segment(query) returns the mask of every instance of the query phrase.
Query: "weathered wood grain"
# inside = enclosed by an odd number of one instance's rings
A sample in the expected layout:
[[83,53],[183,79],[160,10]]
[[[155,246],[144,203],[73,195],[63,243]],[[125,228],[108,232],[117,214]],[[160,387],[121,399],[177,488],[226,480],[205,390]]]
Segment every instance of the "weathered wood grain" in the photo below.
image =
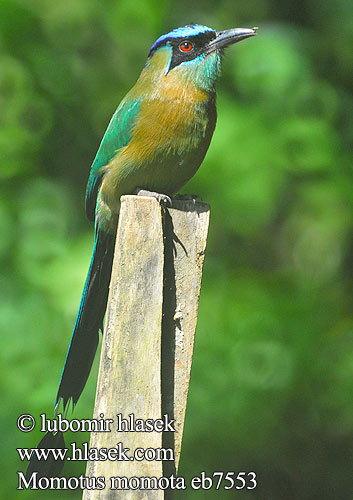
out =
[[[201,282],[202,271],[209,219],[209,208],[208,204],[189,201],[174,201],[173,208],[165,209],[153,198],[130,196],[124,196],[121,200],[121,209],[103,340],[94,414],[95,419],[104,413],[104,418],[114,418],[111,432],[91,433],[90,448],[114,448],[120,441],[124,448],[130,448],[130,454],[137,448],[173,448],[175,460],[171,462],[151,461],[88,461],[86,476],[106,477],[106,490],[84,490],[83,500],[137,499],[156,500],[167,498],[164,490],[132,490],[110,491],[110,477],[161,477],[176,473],[179,462],[192,358]],[[166,413],[170,419],[175,419],[176,432],[116,432],[117,413],[127,418],[132,412],[136,419],[157,419]]]
[[[169,369],[169,374],[173,379],[173,386],[169,385],[169,390],[165,396],[167,407],[172,413],[176,421],[176,432],[174,436],[175,466],[177,471],[179,462],[191,368],[201,286],[202,271],[204,259],[208,230],[210,209],[207,203],[173,200],[173,208],[167,210],[171,218],[165,220],[165,234],[166,238],[165,249],[167,262],[165,268],[165,282],[172,279],[169,274],[173,273],[175,298],[170,312],[164,311],[164,315],[172,314],[173,325],[170,321],[163,329],[163,337],[172,336],[174,345],[174,374]],[[172,300],[170,296],[172,290],[164,289],[165,305]],[[169,288],[174,286],[172,282]]]

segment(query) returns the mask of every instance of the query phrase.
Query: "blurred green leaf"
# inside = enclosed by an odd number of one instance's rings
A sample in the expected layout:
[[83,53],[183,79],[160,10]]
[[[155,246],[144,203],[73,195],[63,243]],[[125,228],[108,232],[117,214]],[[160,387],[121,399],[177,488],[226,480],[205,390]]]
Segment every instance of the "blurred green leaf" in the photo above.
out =
[[[258,98],[274,98],[272,105],[282,101],[287,97],[287,93],[291,92],[299,85],[306,81],[311,75],[309,62],[304,52],[300,51],[293,39],[291,32],[284,29],[279,29],[274,26],[269,26],[258,32],[258,36],[244,47],[239,48],[234,54],[234,83],[243,93],[253,95]],[[261,38],[261,43],[256,42]]]

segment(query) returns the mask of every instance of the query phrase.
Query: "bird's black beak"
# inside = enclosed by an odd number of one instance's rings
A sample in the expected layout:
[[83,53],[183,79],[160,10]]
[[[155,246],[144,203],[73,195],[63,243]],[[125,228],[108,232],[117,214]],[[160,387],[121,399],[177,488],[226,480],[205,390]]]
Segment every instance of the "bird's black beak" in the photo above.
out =
[[256,35],[257,28],[250,29],[240,28],[234,28],[227,30],[221,31],[216,33],[216,37],[209,43],[208,48],[208,52],[214,52],[212,51],[223,49],[230,45],[245,39],[252,36]]

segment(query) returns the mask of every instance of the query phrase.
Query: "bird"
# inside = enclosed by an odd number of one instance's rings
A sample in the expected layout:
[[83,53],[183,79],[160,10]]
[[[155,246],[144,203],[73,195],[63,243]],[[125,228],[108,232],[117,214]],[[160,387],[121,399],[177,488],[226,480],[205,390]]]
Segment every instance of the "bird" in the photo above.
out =
[[[163,203],[170,204],[172,198],[198,170],[207,152],[216,124],[216,83],[220,74],[222,58],[225,49],[231,45],[255,35],[256,29],[235,28],[218,31],[200,24],[192,24],[176,28],[158,38],[153,44],[149,52],[146,63],[136,83],[122,101],[113,115],[101,142],[91,167],[86,191],[85,208],[88,219],[94,223],[94,245],[92,255],[55,402],[55,415],[62,402],[64,412],[70,402],[75,406],[87,381],[95,355],[106,309],[121,196],[128,194],[153,196]],[[50,436],[45,435],[46,446],[50,447]]]

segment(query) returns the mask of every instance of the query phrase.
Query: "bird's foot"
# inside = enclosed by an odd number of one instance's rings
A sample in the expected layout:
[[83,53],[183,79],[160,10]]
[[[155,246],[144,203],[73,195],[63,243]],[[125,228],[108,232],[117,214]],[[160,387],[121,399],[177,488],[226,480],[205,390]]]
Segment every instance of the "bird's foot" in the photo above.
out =
[[198,194],[177,194],[174,198],[174,199],[179,200],[190,201],[188,200],[193,201],[194,205],[196,202],[197,201],[202,201],[202,197]]
[[168,195],[150,191],[138,188],[137,188],[134,193],[135,195],[140,196],[154,197],[160,204],[167,206],[172,206],[172,200]]

